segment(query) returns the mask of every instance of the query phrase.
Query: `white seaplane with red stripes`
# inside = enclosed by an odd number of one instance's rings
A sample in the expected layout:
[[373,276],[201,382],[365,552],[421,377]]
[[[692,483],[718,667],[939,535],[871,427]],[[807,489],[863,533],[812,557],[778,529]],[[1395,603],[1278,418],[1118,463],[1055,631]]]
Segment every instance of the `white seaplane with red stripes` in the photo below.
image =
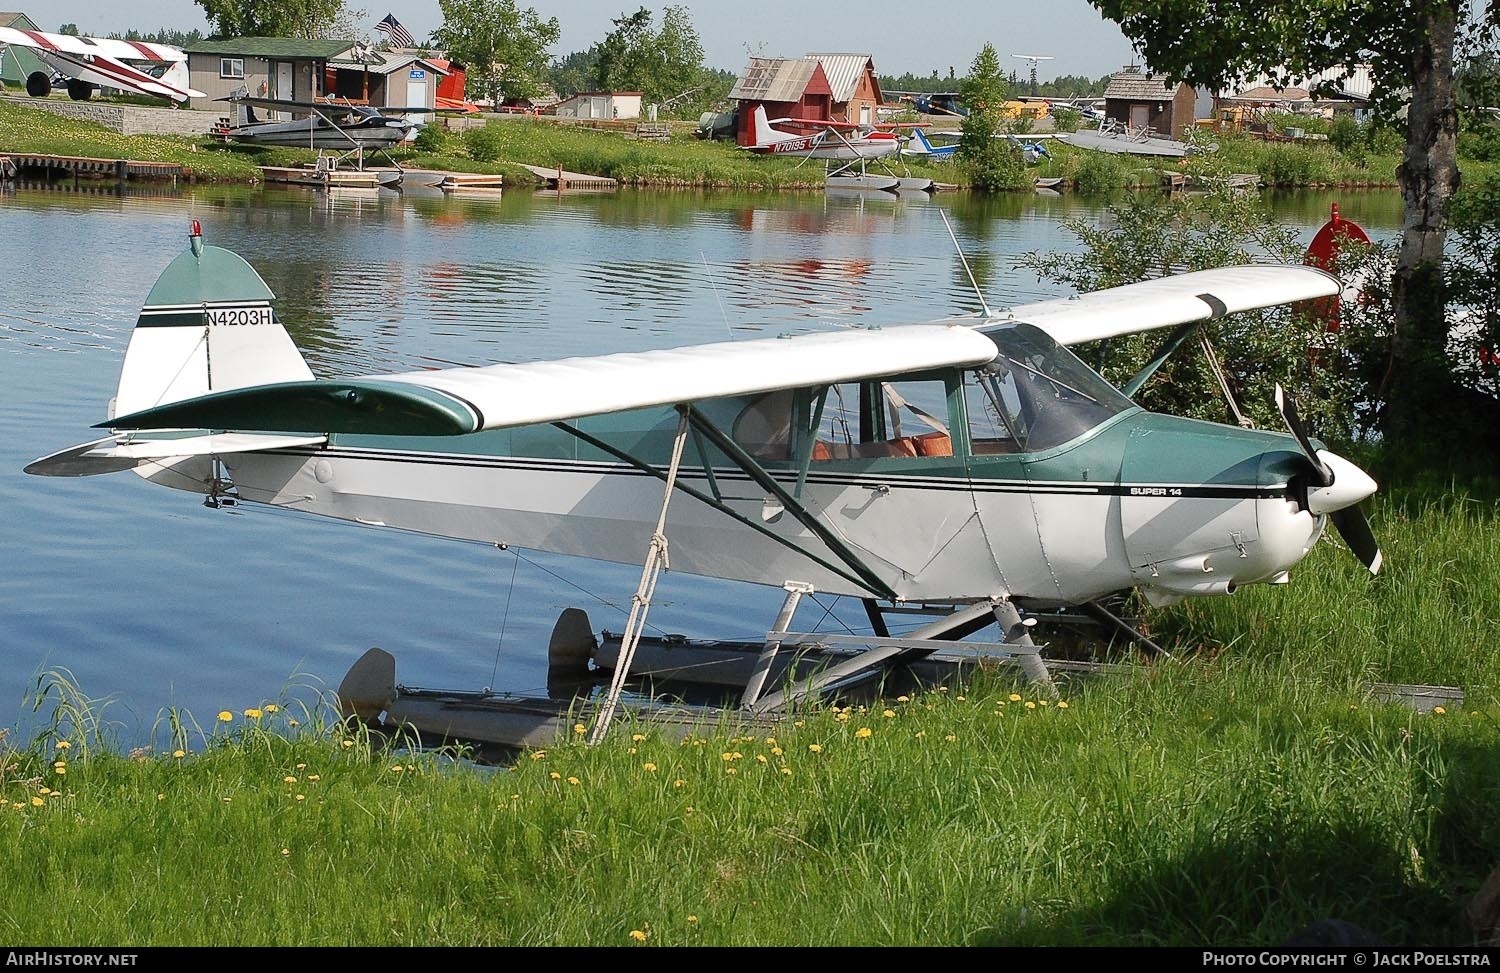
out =
[[0,26],[0,49],[12,46],[26,48],[54,72],[53,77],[42,71],[32,72],[26,79],[27,93],[34,97],[48,97],[56,79],[62,79],[72,100],[86,100],[99,88],[108,88],[166,98],[179,103],[205,94],[190,88],[186,53],[177,47],[156,43],[56,34]]

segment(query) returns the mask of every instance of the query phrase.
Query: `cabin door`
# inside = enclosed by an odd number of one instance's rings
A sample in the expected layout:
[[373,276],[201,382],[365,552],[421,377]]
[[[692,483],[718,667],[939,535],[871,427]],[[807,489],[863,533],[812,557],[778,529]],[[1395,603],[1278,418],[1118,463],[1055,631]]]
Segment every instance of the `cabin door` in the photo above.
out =
[[[272,93],[272,97],[280,99],[292,99],[294,95],[293,87],[294,67],[291,62],[277,62],[275,66],[275,87]],[[275,116],[280,120],[290,119],[290,114],[278,112]]]
[[1132,130],[1143,130],[1149,126],[1150,116],[1150,105],[1136,104],[1129,107],[1129,125]]

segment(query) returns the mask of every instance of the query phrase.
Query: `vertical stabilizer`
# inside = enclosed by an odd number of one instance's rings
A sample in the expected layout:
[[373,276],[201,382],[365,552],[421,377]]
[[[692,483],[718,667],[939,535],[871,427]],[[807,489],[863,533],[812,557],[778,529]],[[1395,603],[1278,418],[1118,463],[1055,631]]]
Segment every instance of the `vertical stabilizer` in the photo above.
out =
[[128,345],[112,415],[123,415],[212,392],[277,382],[311,380],[311,372],[271,307],[273,293],[247,261],[227,249],[201,245],[201,237],[195,232],[191,249],[177,257],[164,271],[148,295]]

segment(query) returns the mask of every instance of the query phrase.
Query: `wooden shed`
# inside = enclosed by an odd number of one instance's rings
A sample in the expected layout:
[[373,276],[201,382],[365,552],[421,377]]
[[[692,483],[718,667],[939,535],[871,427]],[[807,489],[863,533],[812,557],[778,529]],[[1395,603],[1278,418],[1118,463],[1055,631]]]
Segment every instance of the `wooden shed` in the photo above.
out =
[[1171,139],[1181,138],[1184,131],[1194,127],[1198,97],[1193,88],[1184,83],[1170,84],[1167,76],[1145,73],[1136,68],[1128,68],[1111,76],[1104,94],[1104,113],[1107,118],[1129,127],[1132,131],[1149,128],[1158,136]]
[[846,54],[810,53],[805,58],[817,61],[822,68],[831,89],[830,113],[833,119],[863,125],[872,125],[878,120],[877,113],[884,101],[872,57],[866,54]]
[[743,73],[731,90],[729,97],[738,102],[737,145],[752,145],[751,118],[755,105],[763,105],[770,119],[791,117],[834,121],[831,113],[833,94],[828,78],[819,62],[809,58],[787,59],[752,57]]

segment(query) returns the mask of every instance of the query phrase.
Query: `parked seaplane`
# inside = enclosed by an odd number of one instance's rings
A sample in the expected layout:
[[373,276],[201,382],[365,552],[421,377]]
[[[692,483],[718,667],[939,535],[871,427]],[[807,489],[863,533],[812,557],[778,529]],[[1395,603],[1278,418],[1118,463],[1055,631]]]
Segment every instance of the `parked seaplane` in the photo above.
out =
[[193,97],[205,97],[203,93],[190,88],[185,52],[173,46],[146,42],[56,34],[0,26],[0,48],[11,46],[28,48],[38,59],[55,73],[55,77],[40,71],[32,72],[26,79],[26,92],[35,98],[50,95],[55,79],[63,81],[72,100],[86,100],[99,88],[111,88],[183,102]]
[[816,129],[810,134],[798,134],[773,127],[762,105],[757,105],[752,113],[752,142],[744,147],[755,154],[790,155],[841,162],[856,162],[880,159],[897,154],[901,148],[901,139],[895,132],[863,127],[851,123],[823,120],[788,118],[775,121]]
[[[1130,631],[1105,605],[1136,589],[1156,603],[1232,593],[1247,584],[1283,584],[1331,523],[1370,572],[1379,571],[1382,555],[1358,504],[1377,490],[1368,474],[1308,438],[1289,399],[1279,401],[1289,434],[1216,424],[1143,411],[1129,396],[1167,356],[1118,389],[1069,351],[1069,346],[1162,328],[1170,351],[1202,323],[1229,313],[1336,295],[1340,280],[1308,265],[1242,266],[1192,273],[1061,299],[913,324],[707,344],[651,351],[344,378],[315,378],[278,319],[271,291],[244,258],[203,243],[195,220],[190,248],[171,263],[150,290],[128,346],[104,437],[39,459],[25,468],[32,475],[75,476],[130,470],[156,484],[203,495],[206,505],[259,504],[347,521],[644,566],[624,640],[639,639],[660,569],[678,572],[784,588],[787,598],[741,700],[746,711],[765,712],[873,669],[929,654],[997,623],[1004,640],[990,646],[1042,683],[1048,672],[1026,624],[1031,613],[1075,609]],[[863,598],[875,631],[849,659],[795,686],[765,691],[772,660],[807,640],[788,629],[799,599],[813,591]],[[885,612],[933,613],[936,620],[897,637],[884,626]],[[623,649],[617,673],[629,672],[630,650]]]
[[[338,101],[308,101],[251,96],[243,86],[232,94],[217,100],[229,102],[235,109],[235,123],[222,134],[230,140],[255,145],[286,146],[346,152],[387,149],[413,137],[422,124],[418,119],[435,111],[430,108],[380,108]],[[254,113],[256,109],[293,116],[285,119],[259,117]]]

